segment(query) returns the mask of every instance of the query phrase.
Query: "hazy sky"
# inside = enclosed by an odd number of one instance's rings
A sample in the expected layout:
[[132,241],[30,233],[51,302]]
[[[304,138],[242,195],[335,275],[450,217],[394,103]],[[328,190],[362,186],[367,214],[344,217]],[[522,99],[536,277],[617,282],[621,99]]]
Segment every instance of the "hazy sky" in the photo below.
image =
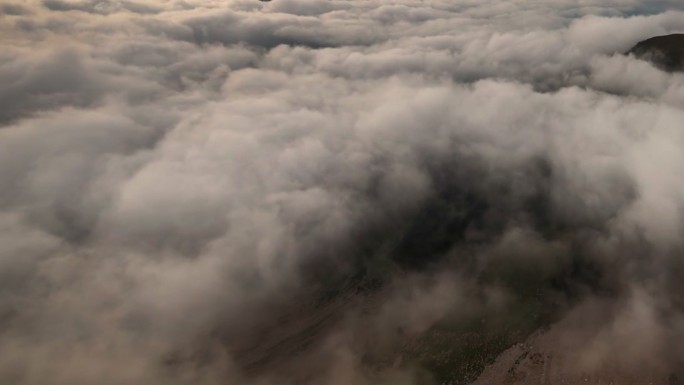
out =
[[[486,271],[499,264],[533,267],[534,274],[551,275],[570,266],[577,253],[596,266],[615,299],[610,322],[586,343],[594,363],[613,358],[618,350],[627,364],[643,360],[646,352],[663,366],[677,365],[684,349],[673,343],[683,336],[681,289],[684,212],[684,74],[668,74],[623,53],[644,38],[684,31],[683,1],[596,0],[309,0],[237,1],[3,0],[0,6],[0,383],[54,385],[285,383],[267,372],[245,375],[245,347],[259,346],[258,330],[271,329],[275,314],[290,314],[301,298],[364,269],[396,284],[376,305],[372,323],[380,330],[388,325],[419,334],[447,315],[495,305],[512,297],[506,287],[478,288],[489,294],[475,301],[466,294],[479,281],[456,268],[387,278],[421,260],[473,261],[473,271]],[[357,329],[347,325],[323,334],[313,350],[320,362],[292,362],[292,372],[305,372],[318,384],[365,384]]]

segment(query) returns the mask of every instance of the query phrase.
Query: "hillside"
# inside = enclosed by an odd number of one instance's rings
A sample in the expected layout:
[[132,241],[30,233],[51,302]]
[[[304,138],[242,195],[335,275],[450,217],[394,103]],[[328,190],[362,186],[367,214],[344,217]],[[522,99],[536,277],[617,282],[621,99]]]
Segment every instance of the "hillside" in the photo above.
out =
[[658,36],[642,41],[637,44],[627,52],[638,58],[650,61],[662,69],[668,71],[684,71],[684,34],[670,34],[672,35]]

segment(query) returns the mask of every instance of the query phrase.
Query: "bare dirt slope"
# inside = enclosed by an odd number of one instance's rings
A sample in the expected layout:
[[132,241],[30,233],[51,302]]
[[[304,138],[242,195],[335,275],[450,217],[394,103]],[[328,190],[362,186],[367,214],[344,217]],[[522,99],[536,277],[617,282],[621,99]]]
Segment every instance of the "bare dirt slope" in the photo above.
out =
[[[577,310],[561,321],[530,336],[524,343],[516,344],[499,355],[495,362],[487,366],[481,375],[471,385],[629,385],[681,385],[684,378],[680,372],[675,373],[665,365],[650,362],[647,353],[642,359],[635,361],[626,360],[620,349],[613,349],[600,340],[600,330],[585,327],[589,316],[593,324],[596,320],[596,308],[585,307]],[[629,346],[631,342],[625,339],[625,346]]]

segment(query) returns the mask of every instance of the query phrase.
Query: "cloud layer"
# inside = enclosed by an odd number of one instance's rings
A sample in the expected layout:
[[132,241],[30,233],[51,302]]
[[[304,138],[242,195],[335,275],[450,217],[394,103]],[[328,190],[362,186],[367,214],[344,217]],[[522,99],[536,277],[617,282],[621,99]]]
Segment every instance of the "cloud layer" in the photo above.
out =
[[346,384],[420,382],[411,366],[392,361],[414,341],[443,325],[459,325],[475,318],[514,323],[515,310],[534,303],[559,317],[576,303],[601,297],[612,310],[591,319],[596,332],[578,352],[584,371],[608,362],[628,368],[636,362],[669,372],[681,365],[681,301],[684,147],[684,75],[666,73],[622,53],[646,37],[684,31],[684,8],[679,1],[369,1],[285,0],[259,1],[102,1],[47,0],[6,3],[0,9],[0,382],[19,384],[146,384],[305,383]]

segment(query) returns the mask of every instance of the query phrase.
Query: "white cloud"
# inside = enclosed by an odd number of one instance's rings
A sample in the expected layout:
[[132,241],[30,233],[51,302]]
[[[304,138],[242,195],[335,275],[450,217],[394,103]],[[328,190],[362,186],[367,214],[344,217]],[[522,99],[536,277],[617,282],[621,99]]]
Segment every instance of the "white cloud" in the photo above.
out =
[[[267,380],[285,372],[332,383],[346,377],[352,383],[369,379],[362,364],[364,327],[399,327],[424,331],[445,318],[498,311],[516,296],[504,285],[510,270],[491,266],[542,266],[528,271],[540,280],[570,267],[569,249],[608,277],[599,283],[628,296],[647,282],[655,296],[663,296],[660,308],[680,313],[672,288],[679,274],[668,267],[682,244],[681,123],[684,118],[684,75],[666,73],[623,53],[644,37],[684,31],[682,6],[668,1],[401,1],[396,3],[310,0],[115,2],[51,0],[2,5],[0,9],[0,217],[0,331],[0,382],[23,384],[221,383],[244,380],[246,367]],[[380,304],[366,316],[358,316],[358,299],[349,299],[345,291],[322,310],[312,305],[360,275],[392,282],[368,298]],[[467,254],[474,266],[435,276],[428,272],[404,273],[424,259],[458,265]],[[480,285],[475,273],[502,275],[504,284]],[[394,346],[396,336],[379,333],[377,351]],[[644,315],[636,306],[614,332],[629,331],[631,314]],[[657,355],[669,339],[659,337],[658,347],[645,346]],[[472,291],[484,291],[482,301],[463,297]],[[319,329],[315,339],[301,331],[312,325]],[[308,361],[303,364],[291,350],[294,344]],[[661,322],[658,312],[647,314],[650,324]],[[655,334],[671,332],[659,323]]]

